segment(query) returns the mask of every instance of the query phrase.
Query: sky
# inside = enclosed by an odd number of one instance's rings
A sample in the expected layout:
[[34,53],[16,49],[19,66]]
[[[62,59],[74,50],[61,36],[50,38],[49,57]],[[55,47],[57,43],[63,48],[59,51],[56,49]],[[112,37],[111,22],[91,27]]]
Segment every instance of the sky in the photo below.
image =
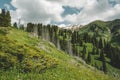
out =
[[10,10],[11,15],[12,19],[12,23],[17,22],[20,20],[21,20],[21,23],[25,23],[23,24],[30,22],[36,23],[51,24],[55,24],[62,27],[62,26],[75,25],[77,24],[84,25],[96,20],[99,20],[108,21],[116,19],[120,19],[120,0],[0,0],[0,11],[1,13],[1,9],[5,8],[6,9]]

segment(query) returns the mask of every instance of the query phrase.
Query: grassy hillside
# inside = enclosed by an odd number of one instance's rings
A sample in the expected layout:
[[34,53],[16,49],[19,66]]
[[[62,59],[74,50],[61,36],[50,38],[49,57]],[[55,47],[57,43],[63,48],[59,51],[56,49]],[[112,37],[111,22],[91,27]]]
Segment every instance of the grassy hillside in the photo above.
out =
[[46,41],[39,39],[38,39],[23,31],[8,27],[9,28],[6,28],[0,27],[0,80],[115,80],[115,79],[105,74],[90,66],[89,66],[83,62],[82,61],[80,58],[77,58],[70,56],[63,52],[59,50],[52,44]]
[[[87,33],[88,34],[87,36],[91,38],[91,37],[95,37],[97,41],[97,45],[99,45],[100,38],[102,38],[103,41],[102,41],[104,45],[103,45],[104,47],[106,43],[105,42],[109,43],[110,45],[111,43],[111,46],[118,49],[119,51],[120,49],[120,19],[115,20],[106,22],[98,20],[88,24],[89,25],[86,25],[82,28],[79,30],[79,35],[81,35],[81,36]],[[116,68],[113,64],[112,66],[110,57],[112,56],[108,57],[107,55],[112,54],[110,55],[114,54],[118,54],[117,55],[117,56],[113,56],[114,58],[118,58],[116,57],[118,56],[119,56],[120,55],[118,51],[110,53],[109,52],[109,50],[105,50],[104,54],[105,54],[106,63],[108,71],[108,74],[111,74],[118,77],[119,75],[120,77],[120,66],[119,66]],[[93,54],[95,55],[91,55],[92,59],[91,64],[92,65],[98,68],[99,69],[101,69],[102,63],[102,62],[99,58],[100,55],[98,54]],[[89,49],[89,48],[93,47],[92,48],[95,47],[97,48],[98,47],[94,45],[94,47],[92,44],[96,41],[91,42],[93,41],[87,41],[87,45],[90,44],[91,44],[91,46],[87,47],[89,53],[90,52],[92,53],[91,49]],[[118,60],[115,61],[114,59],[114,62],[117,62]],[[115,64],[118,65],[120,64]],[[97,51],[96,49],[95,51]],[[107,51],[108,53],[106,53]]]

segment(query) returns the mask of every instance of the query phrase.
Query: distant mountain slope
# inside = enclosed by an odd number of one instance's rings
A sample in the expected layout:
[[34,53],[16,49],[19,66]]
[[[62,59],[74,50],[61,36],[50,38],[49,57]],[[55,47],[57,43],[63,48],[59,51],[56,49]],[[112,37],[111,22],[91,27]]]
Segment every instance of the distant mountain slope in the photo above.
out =
[[70,56],[63,52],[59,50],[52,44],[48,42],[34,37],[28,33],[21,30],[19,30],[12,28],[9,27],[7,28],[0,27],[0,80],[29,80],[27,79],[34,80],[115,80],[115,79],[103,73],[92,67],[87,65],[87,64],[82,63],[80,59],[75,59],[74,57]]
[[[84,39],[82,40],[86,42],[84,43],[91,43],[95,46],[94,47],[98,48],[94,51],[96,51],[96,53],[98,53],[99,50],[98,49],[102,50],[100,52],[103,50],[104,55],[106,56],[107,68],[109,72],[107,73],[112,73],[113,75],[115,74],[119,74],[120,76],[120,67],[119,63],[120,59],[120,19],[115,19],[117,20],[110,21],[106,21],[106,22],[98,20],[90,23],[79,30],[79,35],[82,36],[80,37]],[[94,56],[94,59],[95,60],[91,61],[95,63],[92,65],[96,66],[97,63],[97,66],[100,66],[100,61],[102,61],[98,59],[99,54],[93,54],[95,55],[91,55]],[[102,44],[103,47],[100,47],[100,39]]]
[[98,20],[90,23],[87,25],[85,25],[81,30],[80,28],[80,33],[87,33],[91,35],[91,36],[96,35],[96,37],[102,37],[108,41],[110,41],[110,42],[115,44],[116,45],[120,46],[120,19],[115,19],[117,20],[109,21],[106,22]]

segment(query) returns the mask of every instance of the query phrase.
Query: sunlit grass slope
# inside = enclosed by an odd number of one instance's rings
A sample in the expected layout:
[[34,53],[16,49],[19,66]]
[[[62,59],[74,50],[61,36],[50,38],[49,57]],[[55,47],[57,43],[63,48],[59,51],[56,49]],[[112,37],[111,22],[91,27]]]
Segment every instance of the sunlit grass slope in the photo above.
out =
[[92,67],[91,67],[86,64],[82,63],[79,59],[75,59],[75,58],[57,49],[53,44],[43,40],[37,38],[32,36],[26,32],[12,28],[6,28],[0,27],[0,80],[115,80],[115,79],[109,76],[104,74],[104,73],[97,70]]

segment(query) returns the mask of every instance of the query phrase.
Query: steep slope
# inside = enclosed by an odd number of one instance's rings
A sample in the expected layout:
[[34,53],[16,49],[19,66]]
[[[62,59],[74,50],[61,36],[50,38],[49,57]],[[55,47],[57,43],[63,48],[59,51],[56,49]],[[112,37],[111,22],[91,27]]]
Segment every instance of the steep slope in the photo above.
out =
[[92,67],[87,65],[87,64],[81,62],[81,60],[68,55],[65,53],[59,50],[52,44],[46,41],[39,39],[38,39],[27,33],[21,30],[14,29],[9,27],[10,28],[6,28],[0,27],[0,80],[41,80],[115,80],[115,79],[103,73]]
[[[99,20],[95,21],[91,23],[89,23],[89,24],[84,26],[80,31],[80,34],[88,33],[88,35],[98,37],[98,38],[101,37],[109,41],[111,38],[111,32],[109,28],[107,27],[107,23],[103,21],[102,21]],[[82,32],[82,30],[83,30],[83,31]]]
[[[102,64],[102,60],[99,59],[100,55],[100,53],[102,50],[103,48],[104,50],[104,52],[103,52],[105,56],[106,62],[108,73],[109,74],[111,74],[115,76],[120,76],[120,67],[119,63],[120,59],[120,19],[115,19],[117,20],[109,21],[106,22],[98,20],[90,23],[89,24],[84,26],[83,28],[79,30],[79,35],[81,35],[81,39],[82,37],[86,44],[87,43],[91,44],[94,46],[90,46],[87,48],[89,53],[90,51],[91,53],[96,52],[92,55],[90,56],[92,56],[92,60],[91,64],[94,66],[97,66],[99,70],[100,69],[101,69]],[[102,43],[102,46],[104,47],[100,48],[100,39]],[[93,51],[88,50],[90,49],[88,48],[93,47]],[[98,49],[96,49],[94,51],[94,47]]]
[[106,22],[98,20],[90,23],[87,25],[86,25],[81,29],[80,29],[79,33],[81,34],[88,33],[88,35],[92,36],[101,37],[106,40],[109,41],[114,44],[120,46],[120,19],[115,19],[117,20],[109,21]]
[[113,21],[110,21],[107,23],[109,28],[110,28],[112,37],[111,42],[112,43],[115,45],[120,46],[120,19],[117,19]]

